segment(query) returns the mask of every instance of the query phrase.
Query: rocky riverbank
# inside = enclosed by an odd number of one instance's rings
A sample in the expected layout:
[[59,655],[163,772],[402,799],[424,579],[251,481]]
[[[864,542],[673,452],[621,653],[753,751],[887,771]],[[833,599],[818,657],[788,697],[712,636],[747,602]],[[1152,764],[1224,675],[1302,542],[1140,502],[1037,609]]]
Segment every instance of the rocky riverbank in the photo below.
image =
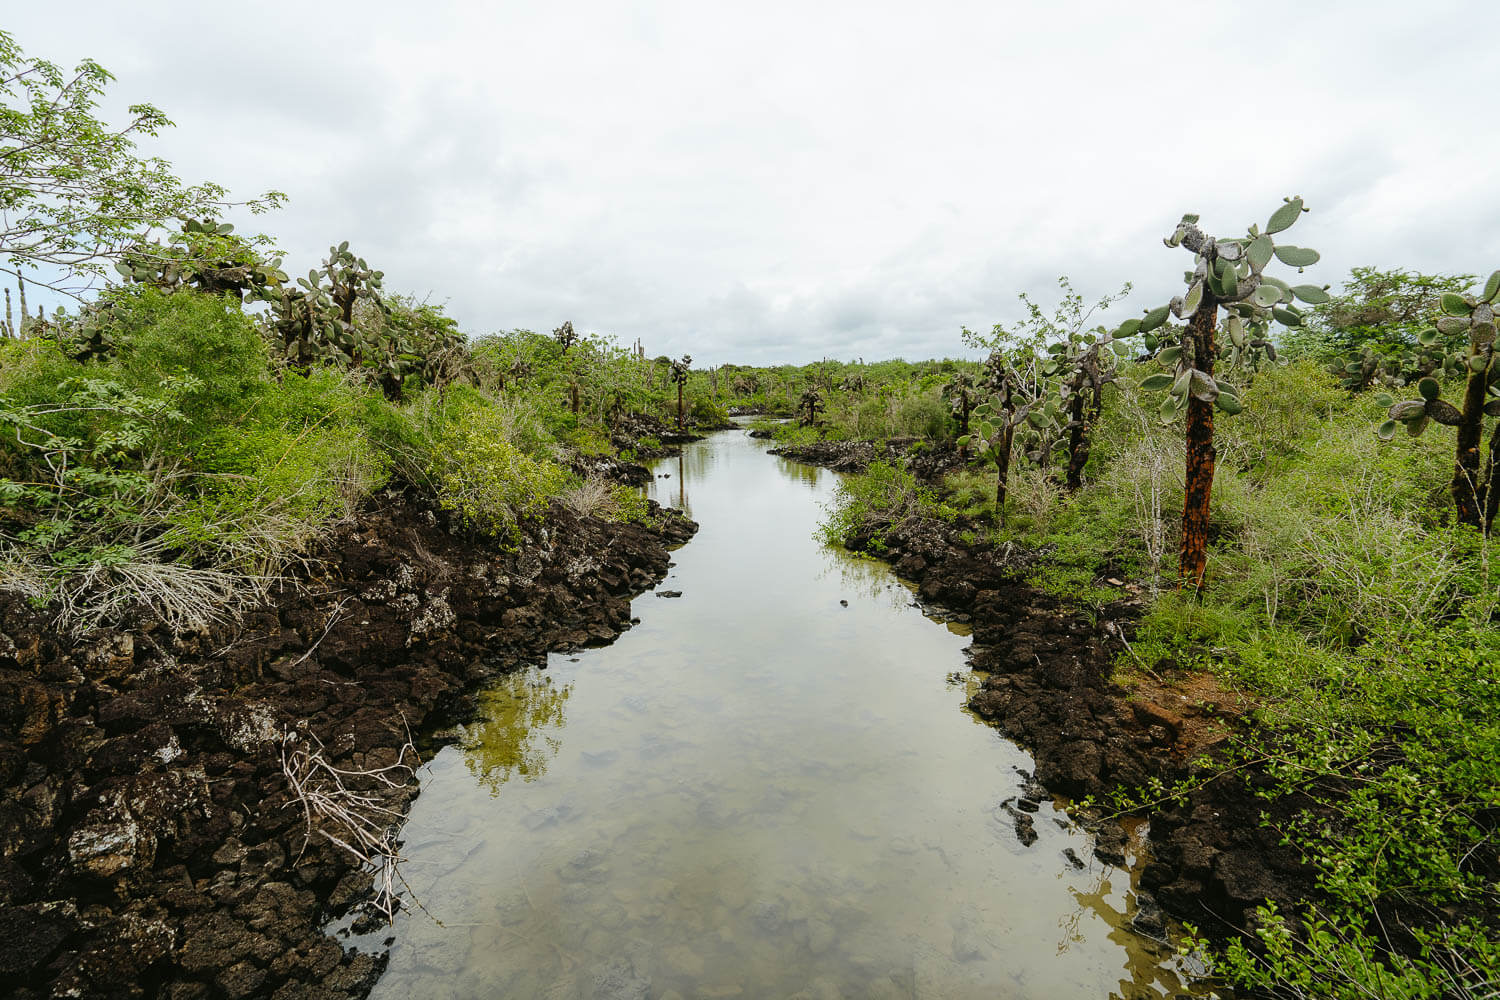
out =
[[930,481],[940,480],[942,476],[961,468],[962,462],[956,449],[949,445],[934,445],[925,439],[913,437],[898,437],[881,440],[819,441],[770,449],[770,454],[846,473],[862,472],[874,461],[891,462],[901,460],[919,478]]
[[470,694],[484,679],[555,651],[608,642],[631,625],[630,599],[667,573],[670,547],[688,541],[697,525],[652,505],[655,527],[604,522],[555,506],[512,553],[450,531],[441,514],[411,495],[389,493],[335,535],[304,577],[279,590],[273,603],[229,623],[178,634],[159,627],[100,631],[78,641],[47,628],[45,616],[15,597],[0,596],[0,982],[5,996],[339,998],[365,995],[384,967],[381,955],[345,950],[322,930],[331,919],[372,904],[372,873],[327,837],[328,822],[309,822],[287,779],[300,751],[330,768],[307,777],[311,788],[336,798],[336,780],[368,802],[360,808],[380,826],[397,821],[417,792],[408,740],[471,711]]
[[[1170,781],[1196,775],[1194,761],[1246,725],[1238,699],[1206,675],[1181,672],[1173,663],[1143,664],[1123,683],[1116,677],[1115,662],[1126,653],[1143,602],[1131,585],[1117,578],[1097,581],[1118,588],[1120,597],[1089,615],[1025,583],[1025,571],[1039,560],[1038,554],[963,542],[960,526],[913,518],[898,524],[868,524],[845,541],[849,549],[877,555],[917,587],[921,602],[972,626],[971,664],[986,675],[969,707],[1028,750],[1036,761],[1035,779],[1048,792],[1071,799],[1092,795],[1104,803],[1115,788],[1144,789],[1153,778]],[[1286,910],[1312,893],[1311,874],[1294,851],[1260,821],[1262,810],[1288,807],[1256,799],[1244,775],[1206,776],[1184,805],[1167,801],[1150,811],[1150,859],[1141,874],[1140,912],[1151,913],[1156,901],[1170,914],[1219,935],[1254,929],[1254,907],[1269,898]],[[1097,834],[1097,857],[1108,864],[1124,864],[1125,831],[1102,809],[1072,809]],[[1031,820],[1023,805],[1013,812],[1020,840],[1027,844]]]

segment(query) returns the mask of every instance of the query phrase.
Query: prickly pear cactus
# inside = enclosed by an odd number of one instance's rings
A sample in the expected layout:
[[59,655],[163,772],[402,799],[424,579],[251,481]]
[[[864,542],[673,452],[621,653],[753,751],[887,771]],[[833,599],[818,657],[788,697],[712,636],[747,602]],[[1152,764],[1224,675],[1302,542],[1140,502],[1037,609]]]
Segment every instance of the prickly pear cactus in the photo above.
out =
[[560,346],[564,355],[576,343],[578,338],[571,321],[565,321],[562,325],[554,329],[553,337]]
[[[1251,371],[1277,359],[1269,331],[1274,323],[1297,328],[1305,318],[1299,302],[1314,306],[1332,300],[1326,286],[1290,282],[1265,271],[1274,261],[1301,271],[1321,259],[1316,250],[1278,242],[1273,238],[1291,227],[1306,209],[1300,197],[1293,197],[1274,211],[1263,229],[1252,224],[1242,238],[1216,238],[1202,233],[1197,215],[1185,214],[1173,233],[1163,241],[1168,247],[1182,247],[1194,253],[1194,269],[1184,275],[1189,288],[1166,305],[1149,311],[1141,321],[1129,321],[1114,333],[1117,338],[1145,334],[1148,351],[1161,338],[1152,336],[1170,315],[1189,323],[1198,315],[1207,319],[1208,338],[1170,337],[1155,358],[1168,371],[1145,378],[1141,388],[1169,393],[1158,412],[1168,422],[1187,409],[1189,400],[1198,399],[1228,414],[1238,414],[1243,408],[1238,389],[1213,373],[1214,361],[1224,359],[1232,370]],[[1214,314],[1221,308],[1226,311],[1222,346],[1212,336]]]
[[139,244],[114,265],[117,272],[129,282],[147,284],[170,291],[188,288],[216,295],[231,294],[238,300],[270,300],[270,295],[289,279],[278,258],[264,260],[257,248],[263,239],[245,239],[235,235],[233,225],[210,219],[183,221],[180,231],[164,242]]
[[866,381],[863,375],[857,372],[853,372],[843,376],[840,381],[838,387],[840,391],[853,394],[862,393],[866,387]]
[[797,405],[798,413],[803,415],[801,421],[802,426],[810,426],[816,423],[817,415],[824,407],[823,397],[816,386],[809,386],[801,395]]
[[[1194,268],[1185,275],[1187,291],[1116,330],[1114,336],[1154,335],[1171,314],[1186,323],[1175,342],[1156,351],[1156,361],[1166,370],[1145,378],[1142,389],[1167,392],[1157,414],[1167,423],[1186,413],[1186,454],[1179,572],[1183,583],[1200,591],[1205,581],[1212,486],[1216,467],[1213,420],[1216,410],[1233,416],[1244,409],[1238,389],[1214,371],[1221,355],[1232,370],[1250,370],[1276,359],[1269,332],[1272,325],[1301,326],[1304,317],[1297,301],[1315,306],[1331,300],[1326,287],[1290,283],[1265,271],[1274,261],[1301,271],[1320,259],[1317,251],[1279,242],[1274,238],[1291,227],[1306,209],[1300,197],[1288,198],[1272,214],[1263,229],[1252,224],[1242,238],[1216,238],[1202,232],[1197,215],[1185,214],[1172,234],[1163,241],[1169,247],[1182,247],[1194,254]],[[1215,337],[1220,309],[1226,312],[1222,345]]]
[[685,354],[682,358],[671,362],[670,380],[680,386],[686,385],[690,373],[692,361],[691,356]]
[[[1500,307],[1500,271],[1494,272],[1479,292],[1469,294],[1443,293],[1440,304],[1442,314],[1433,327],[1422,331],[1418,337],[1419,346],[1431,350],[1446,337],[1466,336],[1468,343],[1464,351],[1443,352],[1439,366],[1416,382],[1417,398],[1397,401],[1384,392],[1376,399],[1387,408],[1387,418],[1376,431],[1382,441],[1393,438],[1399,425],[1404,425],[1409,436],[1420,436],[1433,422],[1457,428],[1457,446],[1452,490],[1459,522],[1491,532],[1500,502],[1500,424],[1491,430],[1488,454],[1481,463],[1480,446],[1485,418],[1500,415],[1500,367],[1495,364],[1496,312]],[[1437,375],[1464,379],[1464,394],[1458,405],[1443,398],[1443,386]]]

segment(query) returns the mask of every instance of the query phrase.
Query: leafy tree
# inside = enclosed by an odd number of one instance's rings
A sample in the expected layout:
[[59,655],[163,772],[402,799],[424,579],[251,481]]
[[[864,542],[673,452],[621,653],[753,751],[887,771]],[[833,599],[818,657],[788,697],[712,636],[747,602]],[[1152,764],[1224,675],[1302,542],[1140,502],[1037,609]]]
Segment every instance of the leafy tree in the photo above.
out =
[[[1305,210],[1301,197],[1290,198],[1272,214],[1263,232],[1253,224],[1242,238],[1216,238],[1202,233],[1197,215],[1185,214],[1172,235],[1163,241],[1170,247],[1183,247],[1194,254],[1195,268],[1185,276],[1189,286],[1186,293],[1149,312],[1143,321],[1128,321],[1114,335],[1122,337],[1153,330],[1164,322],[1168,311],[1187,323],[1179,342],[1161,349],[1156,359],[1172,372],[1148,377],[1141,386],[1149,390],[1170,390],[1159,411],[1167,422],[1186,410],[1185,494],[1180,547],[1179,574],[1183,583],[1201,591],[1204,579],[1212,487],[1215,473],[1214,409],[1233,415],[1243,409],[1238,390],[1213,372],[1222,352],[1231,368],[1252,365],[1262,356],[1275,357],[1268,333],[1272,321],[1294,328],[1302,323],[1303,313],[1293,302],[1294,298],[1316,306],[1331,300],[1325,288],[1309,285],[1294,286],[1262,272],[1273,259],[1299,270],[1318,261],[1318,251],[1277,243],[1271,237],[1289,228]],[[1226,311],[1227,345],[1217,344],[1215,336],[1220,308]]]
[[[137,138],[155,135],[173,124],[152,104],[131,104],[127,124],[113,128],[94,116],[99,100],[112,76],[93,60],[84,60],[70,74],[47,60],[26,56],[11,34],[0,31],[0,270],[73,295],[104,274],[106,266],[132,248],[146,244],[148,233],[168,220],[218,215],[228,205],[225,189],[216,184],[184,185],[164,159],[137,155]],[[275,190],[243,204],[257,213],[279,205],[285,196]]]
[[1500,503],[1500,424],[1491,434],[1487,456],[1481,469],[1480,447],[1485,416],[1500,416],[1499,388],[1500,370],[1493,361],[1496,335],[1495,304],[1500,298],[1500,270],[1491,275],[1480,293],[1465,295],[1447,291],[1439,298],[1443,314],[1436,326],[1422,331],[1417,338],[1420,345],[1429,348],[1444,338],[1462,338],[1467,341],[1462,351],[1443,354],[1443,370],[1452,375],[1465,374],[1465,387],[1461,408],[1442,398],[1440,381],[1430,375],[1417,381],[1419,398],[1398,402],[1383,396],[1389,418],[1377,431],[1383,440],[1394,436],[1398,423],[1404,424],[1412,436],[1420,435],[1432,421],[1457,428],[1455,468],[1451,486],[1459,522],[1490,532]]
[[[1056,379],[1057,398],[1065,408],[1067,439],[1058,443],[1065,444],[1067,457],[1065,485],[1069,492],[1076,492],[1082,486],[1082,474],[1091,450],[1093,428],[1102,414],[1105,387],[1116,380],[1116,358],[1130,353],[1130,348],[1111,331],[1099,327],[1092,331],[1069,331],[1064,338],[1048,346],[1047,350],[1052,359],[1041,368],[1044,375]],[[1122,336],[1132,336],[1139,328],[1139,321],[1128,321],[1120,328]],[[1046,461],[1048,449],[1044,449],[1038,461]]]
[[[1339,362],[1338,372],[1346,377],[1360,375],[1360,384],[1349,386],[1355,389],[1368,388],[1374,371],[1361,375],[1366,362],[1405,361],[1418,346],[1418,333],[1430,326],[1429,318],[1438,308],[1443,293],[1462,293],[1475,281],[1474,275],[1425,275],[1400,269],[1383,270],[1372,267],[1357,267],[1352,270],[1342,292],[1309,312],[1304,326],[1290,331],[1281,339],[1289,358],[1309,357],[1324,363]],[[1455,343],[1447,346],[1457,350],[1462,346]],[[1360,368],[1346,367],[1357,362]]]
[[1017,430],[1029,424],[1040,428],[1052,418],[1042,410],[1046,394],[1042,385],[1035,379],[1017,370],[1000,350],[994,350],[986,362],[984,388],[987,398],[972,412],[974,431],[958,440],[960,447],[973,447],[977,457],[995,464],[997,477],[995,501],[997,519],[1003,525],[1006,521],[1005,505],[1009,472]]
[[967,346],[991,353],[997,350],[1004,350],[1015,365],[1034,364],[1044,357],[1047,345],[1067,338],[1084,330],[1095,313],[1107,309],[1130,292],[1132,285],[1127,281],[1117,293],[1107,294],[1091,305],[1087,305],[1082,295],[1074,290],[1068,277],[1064,275],[1056,279],[1063,296],[1050,316],[1023,291],[1018,296],[1026,310],[1026,317],[1018,323],[1008,326],[1000,323],[994,324],[990,332],[983,333],[963,327],[960,337]]

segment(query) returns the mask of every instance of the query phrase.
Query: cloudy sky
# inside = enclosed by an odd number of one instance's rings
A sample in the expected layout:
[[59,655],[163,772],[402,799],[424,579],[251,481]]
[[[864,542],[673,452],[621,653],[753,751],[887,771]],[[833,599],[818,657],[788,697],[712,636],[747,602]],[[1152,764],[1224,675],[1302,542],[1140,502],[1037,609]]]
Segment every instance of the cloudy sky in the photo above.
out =
[[289,194],[287,207],[257,223],[277,240],[293,272],[315,265],[330,243],[345,239],[387,275],[387,286],[441,302],[472,333],[573,323],[664,354],[692,353],[699,364],[960,356],[959,329],[1019,319],[1021,290],[1050,306],[1059,274],[1092,297],[1135,283],[1120,318],[1176,293],[1189,255],[1160,243],[1184,211],[1200,212],[1207,230],[1235,236],[1295,193],[1312,209],[1287,236],[1324,254],[1303,278],[1338,286],[1353,265],[1486,274],[1500,265],[1499,5],[1479,2],[1193,3],[846,2],[394,3],[271,5],[75,2],[10,6],[1,23],[29,53],[69,65],[91,56],[115,74],[110,103],[155,102],[178,126],[144,148],[171,160],[184,180],[216,180],[243,197],[274,187]]

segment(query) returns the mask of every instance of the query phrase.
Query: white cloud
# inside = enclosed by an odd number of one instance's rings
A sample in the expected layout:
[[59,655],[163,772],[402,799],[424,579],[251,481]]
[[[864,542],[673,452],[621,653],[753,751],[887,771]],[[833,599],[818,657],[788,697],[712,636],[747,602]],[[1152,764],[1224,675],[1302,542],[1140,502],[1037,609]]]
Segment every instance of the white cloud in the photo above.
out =
[[388,285],[444,301],[471,331],[574,323],[707,363],[958,354],[958,328],[1018,319],[1020,290],[1050,304],[1060,273],[1091,298],[1135,281],[1132,311],[1167,299],[1188,260],[1159,243],[1184,210],[1199,211],[1210,228],[1234,233],[1295,192],[1309,200],[1295,236],[1325,255],[1310,279],[1337,284],[1355,264],[1476,273],[1500,265],[1500,201],[1493,188],[1495,71],[1486,51],[1500,14],[1468,3],[1215,6],[1190,3],[898,4],[405,4],[311,5],[286,16],[186,3],[153,3],[150,15],[114,4],[80,2],[65,20],[35,7],[9,14],[7,27],[29,51],[67,64],[91,55],[118,75],[111,104],[152,100],[180,125],[152,146],[190,179],[215,178],[243,196],[274,186],[292,195],[288,209],[264,221],[299,271],[343,238],[388,274]]

